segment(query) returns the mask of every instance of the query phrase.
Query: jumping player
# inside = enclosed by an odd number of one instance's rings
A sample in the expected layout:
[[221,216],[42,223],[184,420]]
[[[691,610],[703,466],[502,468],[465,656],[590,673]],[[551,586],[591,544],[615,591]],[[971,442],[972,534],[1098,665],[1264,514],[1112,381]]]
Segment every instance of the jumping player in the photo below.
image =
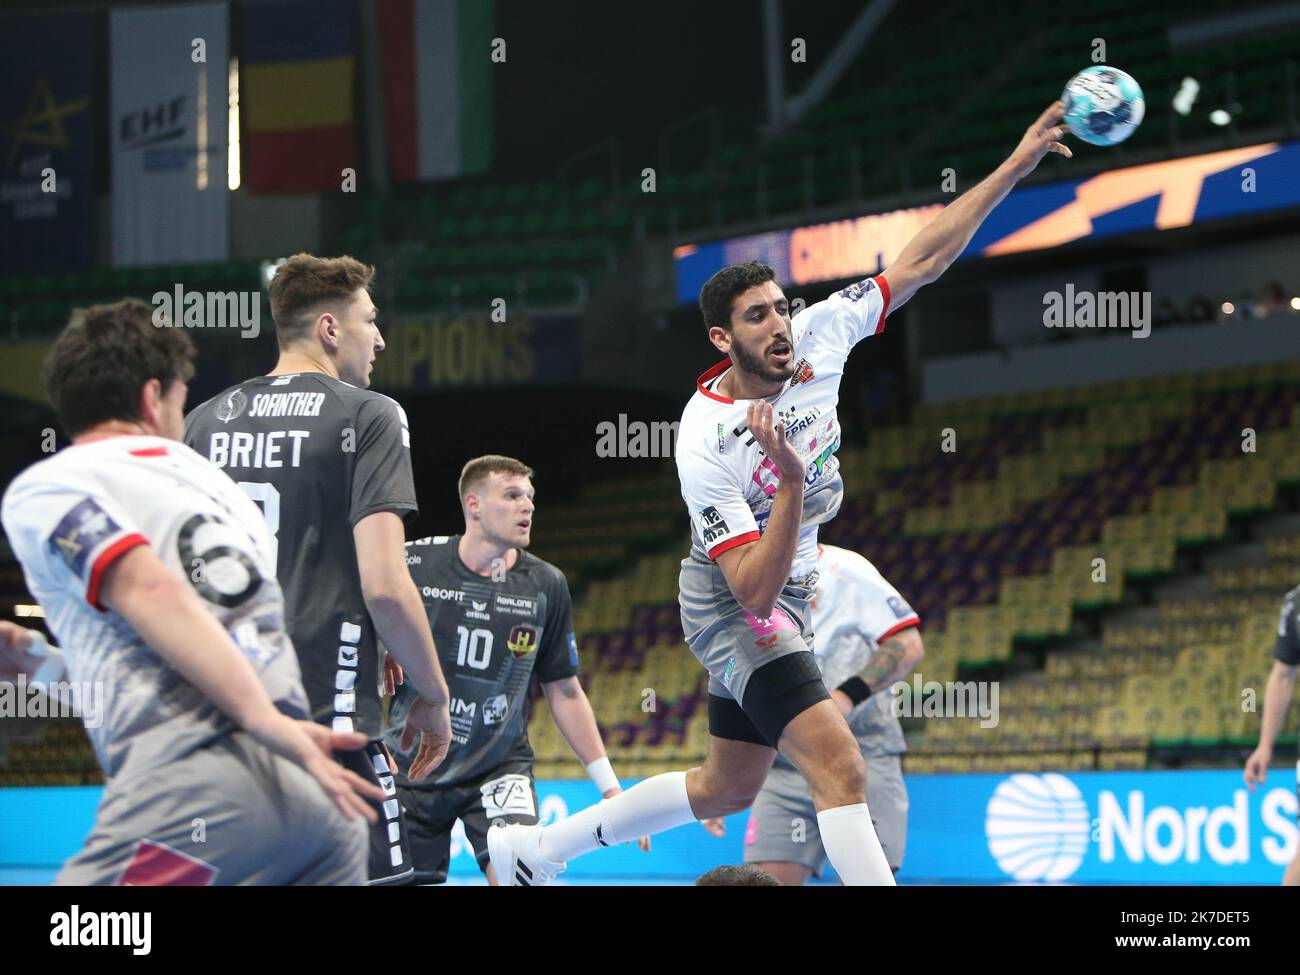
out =
[[270,285],[270,302],[281,354],[273,371],[230,388],[192,411],[186,420],[186,443],[227,472],[262,509],[276,552],[277,577],[284,588],[289,632],[299,657],[314,718],[334,730],[360,730],[372,743],[350,759],[357,771],[378,782],[389,797],[381,806],[382,820],[372,832],[371,882],[394,883],[412,875],[393,777],[382,743],[379,636],[420,695],[407,713],[409,739],[421,732],[421,746],[411,776],[420,778],[440,762],[449,742],[447,692],[423,605],[406,569],[404,520],[417,513],[406,414],[393,399],[366,389],[375,356],[384,349],[369,291],[375,269],[348,257],[325,259],[299,253],[280,266]]
[[138,300],[78,310],[51,350],[46,366],[47,389],[73,445],[32,466],[12,482],[3,499],[3,527],[63,652],[55,654],[20,628],[5,628],[0,671],[39,674],[45,662],[81,685],[103,682],[106,714],[86,727],[107,782],[93,829],[83,849],[61,869],[56,884],[109,884],[364,883],[366,833],[358,817],[375,818],[366,801],[380,799],[383,791],[331,760],[331,750],[363,748],[364,735],[330,731],[311,722],[296,658],[285,631],[282,595],[274,575],[271,541],[257,507],[219,470],[181,443],[183,408],[195,349],[181,330],[154,327],[150,306]]
[[835,455],[840,440],[836,408],[844,363],[855,343],[882,330],[888,312],[905,304],[920,287],[937,279],[961,254],[988,213],[1050,152],[1072,155],[1062,143],[1062,103],[1055,102],[1042,113],[1007,159],[986,179],[953,202],[911,240],[887,270],[818,302],[791,319],[789,305],[770,268],[753,262],[724,268],[706,283],[699,298],[711,343],[728,358],[702,374],[679,427],[677,458],[682,493],[691,517],[693,545],[681,573],[681,613],[688,645],[709,673],[709,752],[702,767],[650,777],[626,792],[549,826],[506,826],[489,831],[490,858],[497,873],[523,885],[547,883],[574,857],[601,846],[746,809],[762,787],[779,747],[810,784],[826,855],[846,885],[894,883],[865,803],[866,769],[857,741],[825,689],[809,646],[809,603],[816,580],[818,526],[836,514],[844,492]]
[[[449,865],[451,829],[458,817],[490,883],[498,882],[489,865],[486,835],[491,823],[537,823],[532,751],[527,737],[527,694],[531,676],[538,678],[557,726],[606,799],[622,791],[606,753],[591,707],[578,679],[578,657],[568,585],[559,569],[527,552],[535,510],[532,468],[512,458],[491,454],[467,462],[458,484],[465,524],[463,535],[426,538],[407,543],[409,569],[421,593],[449,681],[452,705],[452,747],[436,775],[419,782],[398,776],[398,793],[407,823],[417,884],[444,883]],[[399,724],[412,698],[399,685],[389,714]],[[389,746],[400,750],[396,729],[389,735]],[[408,757],[399,752],[399,765]]]
[[[818,582],[811,605],[815,635],[813,651],[831,697],[855,735],[867,768],[867,804],[889,866],[897,874],[905,853],[908,802],[899,756],[907,749],[888,691],[896,681],[903,680],[924,656],[919,617],[896,590],[867,559],[855,552],[829,545],[819,545]],[[818,832],[812,794],[797,770],[780,753],[753,805],[745,837],[745,862],[761,868],[786,885],[802,885],[812,875],[820,876],[825,856]],[[722,820],[713,820],[711,832],[722,836]]]
[[[1285,721],[1295,687],[1297,670],[1300,665],[1300,586],[1286,593],[1281,609],[1274,652],[1275,659],[1267,683],[1263,702],[1260,737],[1257,747],[1245,763],[1244,778],[1251,792],[1264,783],[1273,754],[1273,745]],[[1300,886],[1300,842],[1294,856],[1284,872],[1283,886]],[[1300,796],[1300,760],[1297,764],[1297,791]]]

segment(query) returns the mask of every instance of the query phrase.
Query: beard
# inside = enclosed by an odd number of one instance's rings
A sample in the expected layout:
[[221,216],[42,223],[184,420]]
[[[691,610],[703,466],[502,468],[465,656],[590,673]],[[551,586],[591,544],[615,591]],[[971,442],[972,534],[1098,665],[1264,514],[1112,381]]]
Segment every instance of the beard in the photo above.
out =
[[793,376],[795,369],[794,343],[787,340],[791,349],[791,354],[786,365],[778,367],[771,364],[764,354],[755,354],[733,342],[733,351],[737,368],[766,382],[781,383]]

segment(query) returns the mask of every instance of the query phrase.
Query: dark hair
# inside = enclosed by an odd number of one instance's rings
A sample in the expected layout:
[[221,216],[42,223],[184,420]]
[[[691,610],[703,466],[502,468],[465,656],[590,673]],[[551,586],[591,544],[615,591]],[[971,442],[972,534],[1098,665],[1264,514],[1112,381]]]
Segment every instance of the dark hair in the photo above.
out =
[[534,470],[516,459],[500,455],[485,455],[470,460],[463,467],[458,484],[459,496],[463,502],[468,493],[474,493],[492,473],[498,473],[532,478]]
[[59,421],[70,437],[108,420],[141,421],[140,404],[141,389],[150,379],[160,380],[164,395],[176,380],[187,381],[193,375],[196,350],[187,333],[158,318],[155,325],[155,310],[140,299],[125,299],[111,304],[75,309],[68,323],[51,348],[44,365],[47,391]]
[[751,865],[723,865],[708,871],[697,879],[695,886],[780,886],[779,881],[769,873]]
[[699,303],[706,327],[717,325],[729,329],[733,300],[749,288],[775,280],[775,271],[769,266],[759,262],[748,262],[729,266],[715,273],[704,285],[700,292]]
[[349,256],[321,258],[304,252],[290,257],[278,267],[269,285],[270,306],[281,349],[305,337],[315,319],[322,311],[338,309],[352,299],[358,289],[371,287],[376,269]]

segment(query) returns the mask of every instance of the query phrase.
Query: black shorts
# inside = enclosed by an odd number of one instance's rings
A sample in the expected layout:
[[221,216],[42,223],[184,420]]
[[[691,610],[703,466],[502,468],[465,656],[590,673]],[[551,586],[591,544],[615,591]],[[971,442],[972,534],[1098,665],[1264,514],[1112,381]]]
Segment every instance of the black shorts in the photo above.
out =
[[379,814],[378,822],[369,825],[370,847],[368,870],[368,885],[384,885],[410,882],[414,874],[407,828],[403,818],[388,754],[380,741],[371,741],[363,750],[336,753],[342,765],[369,781],[378,783],[384,791],[385,801],[371,804]]
[[813,654],[809,651],[802,651],[777,658],[753,671],[741,702],[711,694],[708,698],[709,731],[714,737],[749,742],[775,748],[787,724],[806,709],[830,696],[825,687]]
[[510,761],[473,780],[449,786],[413,786],[403,783],[398,788],[415,869],[414,878],[407,882],[417,884],[436,884],[445,882],[449,869],[451,837],[455,821],[460,818],[480,869],[486,872],[488,857],[486,838],[488,829],[494,824],[533,824],[537,822],[537,799],[531,761]]

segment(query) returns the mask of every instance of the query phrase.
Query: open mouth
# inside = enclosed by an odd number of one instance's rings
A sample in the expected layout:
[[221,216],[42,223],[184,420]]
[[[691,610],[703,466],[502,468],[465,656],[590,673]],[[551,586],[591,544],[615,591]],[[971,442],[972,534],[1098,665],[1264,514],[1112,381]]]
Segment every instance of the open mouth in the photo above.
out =
[[792,350],[788,342],[784,340],[778,340],[769,349],[767,353],[768,357],[773,360],[782,363],[787,362],[791,359]]
[[530,530],[531,526],[531,522],[526,520],[524,521],[520,521],[516,523],[517,527],[524,531]]

